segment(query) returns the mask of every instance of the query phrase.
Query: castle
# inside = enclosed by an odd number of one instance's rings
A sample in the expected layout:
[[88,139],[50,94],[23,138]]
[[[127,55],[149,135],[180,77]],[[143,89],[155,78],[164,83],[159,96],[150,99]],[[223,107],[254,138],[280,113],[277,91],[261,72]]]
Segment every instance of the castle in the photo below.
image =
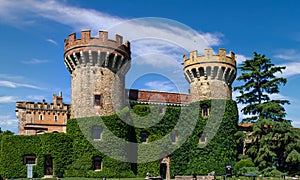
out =
[[[44,100],[38,103],[30,102],[16,102],[16,114],[18,118],[19,135],[28,135],[9,137],[3,140],[2,155],[6,157],[1,163],[3,169],[1,173],[3,177],[23,177],[27,165],[35,166],[35,177],[58,175],[62,171],[69,177],[116,177],[119,171],[124,173],[123,177],[130,177],[143,176],[148,172],[162,176],[165,180],[177,175],[204,174],[214,171],[219,174],[223,173],[227,164],[234,164],[237,153],[236,137],[234,135],[237,130],[238,120],[237,104],[232,100],[232,84],[236,76],[236,57],[232,51],[228,56],[225,49],[219,49],[218,54],[214,54],[212,49],[205,49],[203,55],[198,55],[198,51],[193,51],[188,55],[183,56],[183,72],[190,85],[189,94],[131,89],[125,89],[125,77],[131,66],[131,53],[130,44],[127,40],[123,45],[123,37],[116,34],[114,40],[108,39],[108,32],[100,31],[98,37],[91,37],[90,31],[81,31],[81,38],[77,38],[75,32],[64,40],[64,62],[71,76],[71,105],[63,102],[62,92],[58,95],[53,94],[53,103],[48,103]],[[131,125],[121,119],[122,113],[132,122],[156,122],[150,126],[144,127]],[[106,148],[116,156],[116,149],[121,149],[122,163],[119,158],[114,158],[99,149]],[[126,142],[125,145],[114,141],[110,133]],[[20,168],[18,172],[12,171],[15,167]],[[223,105],[212,106],[221,102]],[[134,143],[133,147],[127,143]],[[11,149],[19,149],[12,152]],[[220,115],[219,111],[225,113]],[[30,135],[42,134],[37,136]],[[194,127],[190,127],[192,123]]]
[[68,118],[75,118],[95,116],[105,116],[114,114],[122,109],[125,105],[144,104],[152,104],[172,106],[186,106],[191,102],[213,99],[232,99],[232,93],[231,86],[236,76],[236,63],[235,54],[231,51],[227,57],[226,50],[220,48],[217,55],[213,54],[212,49],[205,49],[204,54],[199,56],[196,50],[191,52],[189,56],[184,55],[183,59],[184,63],[184,74],[190,85],[190,94],[150,91],[129,89],[125,89],[125,76],[131,65],[131,55],[130,44],[127,40],[123,45],[123,39],[121,35],[116,35],[114,40],[108,39],[108,32],[100,31],[98,37],[91,37],[90,31],[81,31],[81,38],[77,38],[75,33],[71,34],[64,42],[64,62],[71,76],[71,105],[64,104],[62,96],[53,95],[53,103],[47,104],[45,101],[37,103],[29,102],[16,102],[16,112],[19,124],[18,129],[20,135],[30,135],[48,132],[66,132],[66,123]]

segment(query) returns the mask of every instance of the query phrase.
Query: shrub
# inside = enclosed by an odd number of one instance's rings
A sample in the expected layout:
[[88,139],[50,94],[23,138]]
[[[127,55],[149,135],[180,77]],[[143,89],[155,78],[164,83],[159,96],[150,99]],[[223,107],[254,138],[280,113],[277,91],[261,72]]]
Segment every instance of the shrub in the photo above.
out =
[[[244,167],[255,167],[255,166],[251,159],[249,158],[247,159],[243,159],[236,163],[233,169],[235,173],[236,174],[240,175],[244,175],[246,170],[248,171],[247,168],[245,169]],[[240,169],[244,168],[243,170]]]

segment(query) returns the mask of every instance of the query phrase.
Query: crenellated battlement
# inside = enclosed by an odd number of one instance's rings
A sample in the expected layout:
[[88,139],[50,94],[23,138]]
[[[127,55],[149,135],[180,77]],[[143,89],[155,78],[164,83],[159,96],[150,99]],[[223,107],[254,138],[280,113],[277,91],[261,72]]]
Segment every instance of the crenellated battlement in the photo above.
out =
[[226,55],[226,50],[221,48],[219,49],[218,54],[213,54],[213,52],[211,48],[204,50],[204,55],[198,55],[198,51],[196,50],[190,52],[190,56],[188,57],[185,55],[183,56],[184,60],[184,66],[188,66],[197,63],[206,63],[210,62],[215,63],[219,62],[222,63],[222,62],[230,64],[235,67],[236,65],[236,58],[234,53],[230,51],[229,54],[229,56]]
[[[236,76],[236,59],[235,54],[231,51],[228,56],[225,49],[219,49],[218,54],[213,55],[213,50],[210,48],[204,50],[204,55],[199,56],[197,50],[190,52],[189,58],[185,55],[183,56],[184,62],[184,74],[189,83],[190,83],[191,101],[196,101],[208,99],[231,99],[231,86]],[[220,87],[225,87],[224,90],[211,90],[214,89],[223,89]],[[221,94],[225,91],[226,89],[226,94]],[[211,94],[216,91],[218,93]]]
[[[64,42],[64,51],[65,49],[64,58],[64,62],[67,68],[71,73],[78,67],[82,65],[85,66],[87,65],[92,66],[104,67],[109,69],[113,72],[127,73],[130,67],[130,63],[126,63],[131,60],[130,44],[127,40],[123,45],[123,37],[116,34],[114,40],[108,39],[108,32],[104,31],[99,31],[98,37],[91,37],[90,30],[86,30],[81,32],[81,38],[77,38],[75,33],[69,35],[69,36]],[[122,67],[123,72],[119,71]],[[125,63],[127,65],[124,67]]]
[[53,101],[52,103],[48,103],[44,100],[41,102],[32,102],[24,101],[16,102],[16,109],[23,109],[28,111],[42,111],[40,110],[47,111],[57,111],[68,112],[70,109],[70,105],[62,102],[62,96],[58,96],[55,94],[53,94]]
[[[115,34],[115,38],[114,40],[110,39],[108,39],[108,32],[106,31],[99,31],[98,33],[98,37],[92,37],[91,35],[91,31],[89,30],[83,30],[85,31],[81,31],[81,38],[76,38],[76,33],[73,33],[69,35],[69,37],[64,40],[64,50],[67,51],[67,50],[76,46],[95,45],[103,45],[116,48],[120,48],[123,42],[123,38],[121,35]],[[131,44],[127,41],[126,41],[124,46],[128,49],[130,45]]]

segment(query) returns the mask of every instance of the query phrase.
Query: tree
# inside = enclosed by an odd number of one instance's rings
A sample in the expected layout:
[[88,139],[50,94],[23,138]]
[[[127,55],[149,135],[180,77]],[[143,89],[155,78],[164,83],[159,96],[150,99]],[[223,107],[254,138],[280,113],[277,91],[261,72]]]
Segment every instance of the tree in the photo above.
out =
[[279,94],[279,85],[285,85],[287,81],[287,78],[276,77],[276,73],[282,73],[282,70],[286,68],[284,67],[275,66],[268,57],[267,59],[264,55],[254,52],[254,58],[244,61],[239,68],[243,74],[236,79],[245,83],[234,88],[235,91],[239,91],[240,95],[236,98],[238,103],[246,104],[241,113],[251,116],[244,119],[242,121],[253,122],[253,131],[250,137],[251,143],[246,153],[252,157],[253,161],[261,170],[272,167],[282,171],[288,171],[296,166],[290,167],[286,165],[299,165],[300,161],[298,161],[298,154],[300,151],[299,135],[292,127],[290,121],[285,119],[286,113],[284,106],[285,104],[289,104],[289,100],[281,100],[271,99],[271,94]]
[[252,116],[244,119],[246,121],[250,121],[255,122],[261,119],[271,119],[274,121],[283,121],[286,114],[283,105],[289,104],[289,100],[271,100],[270,95],[279,93],[279,85],[286,85],[287,79],[285,78],[280,78],[275,76],[276,73],[282,73],[282,70],[286,67],[278,67],[271,63],[270,59],[265,57],[265,55],[261,55],[254,52],[254,58],[244,61],[239,68],[242,72],[242,75],[237,78],[238,81],[243,81],[245,84],[238,86],[234,88],[235,91],[239,91],[240,95],[236,97],[237,103],[247,104],[241,111],[246,115],[250,115]]

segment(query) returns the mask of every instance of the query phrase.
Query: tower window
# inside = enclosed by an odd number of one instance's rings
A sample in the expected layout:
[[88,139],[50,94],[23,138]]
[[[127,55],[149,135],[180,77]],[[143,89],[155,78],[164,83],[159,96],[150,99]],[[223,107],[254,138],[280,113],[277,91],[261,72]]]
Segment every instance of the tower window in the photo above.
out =
[[144,143],[148,143],[148,133],[144,132],[142,133],[141,134],[141,142]]
[[209,115],[209,109],[207,105],[203,105],[205,106],[202,106],[202,117],[208,117]]
[[102,127],[98,126],[94,126],[92,129],[92,136],[93,140],[101,140],[102,138]]
[[103,102],[102,98],[103,100],[102,95],[95,95],[94,98],[94,105],[97,106],[101,106],[102,104],[102,100]]
[[39,120],[44,120],[44,118],[43,114],[40,114],[39,116]]
[[96,157],[93,157],[93,165],[92,163],[93,170],[97,171],[101,171],[102,169],[102,158],[98,156],[94,156]]

